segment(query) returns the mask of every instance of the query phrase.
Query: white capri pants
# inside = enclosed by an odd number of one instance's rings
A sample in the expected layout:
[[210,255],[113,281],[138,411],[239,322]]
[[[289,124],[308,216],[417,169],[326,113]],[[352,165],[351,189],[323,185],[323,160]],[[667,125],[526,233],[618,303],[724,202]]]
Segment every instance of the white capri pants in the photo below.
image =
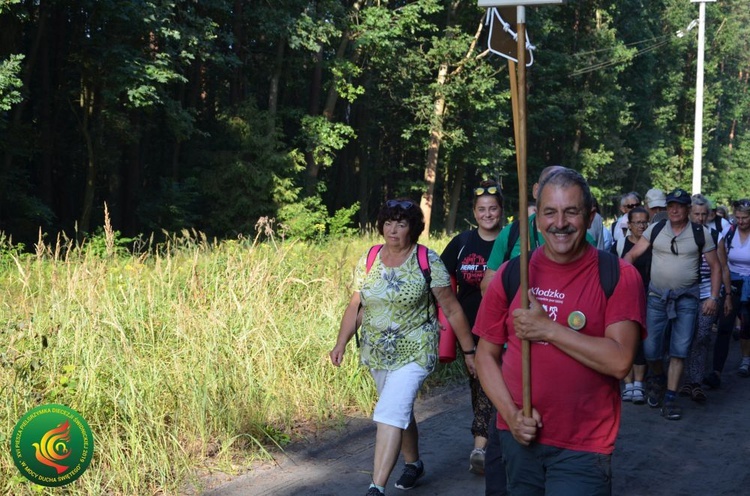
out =
[[429,373],[426,369],[415,363],[410,363],[396,370],[370,369],[375,382],[379,398],[375,407],[373,421],[404,429],[408,427],[412,416],[414,403],[418,392],[422,384]]

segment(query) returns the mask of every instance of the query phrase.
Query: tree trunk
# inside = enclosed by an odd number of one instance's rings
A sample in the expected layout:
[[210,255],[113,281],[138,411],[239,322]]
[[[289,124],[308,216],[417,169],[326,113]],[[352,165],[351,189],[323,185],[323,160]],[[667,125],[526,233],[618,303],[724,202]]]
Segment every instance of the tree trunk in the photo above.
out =
[[[444,62],[440,66],[437,79],[437,86],[432,124],[431,124],[429,145],[425,170],[425,192],[421,199],[420,205],[425,217],[425,230],[422,236],[429,239],[434,192],[439,151],[442,142],[443,132],[443,120],[446,103],[443,88],[448,77],[448,63]],[[473,55],[483,30],[483,20],[478,25],[475,35],[465,55],[451,75],[455,75],[461,72],[465,64]],[[453,11],[457,8],[459,1],[453,4]],[[452,24],[449,17],[448,25]]]
[[[451,190],[449,201],[450,206],[448,216],[446,223],[446,234],[451,235],[456,229],[456,224],[458,207],[460,203],[466,169],[465,161],[460,161],[456,169],[455,176]],[[460,226],[459,231],[463,230]]]
[[439,69],[437,81],[438,87],[434,105],[433,120],[430,131],[429,145],[424,176],[426,187],[421,199],[420,206],[423,212],[425,219],[425,229],[422,236],[428,240],[430,228],[437,167],[439,156],[439,151],[443,135],[443,118],[445,110],[445,97],[442,91],[442,87],[445,83],[448,72],[448,63],[442,63]]
[[[26,94],[29,90],[29,85],[39,56],[42,39],[45,35],[48,15],[46,11],[47,2],[40,2],[38,5],[38,21],[36,33],[32,45],[25,58],[24,63],[20,76],[22,84],[22,93]],[[27,105],[31,99],[28,95],[18,103],[12,109],[9,129],[17,130],[20,128],[22,119]],[[6,191],[7,187],[6,181],[7,177],[13,166],[13,161],[14,157],[12,147],[9,147],[4,154],[2,165],[2,170],[0,170],[0,191]]]
[[[312,116],[319,115],[320,96],[322,89],[322,76],[323,50],[322,46],[316,54],[315,65],[311,84],[310,97],[310,101],[308,109],[308,114]],[[318,173],[320,167],[315,159],[313,150],[307,150],[305,154],[306,162],[305,191],[308,196],[314,195],[316,191]]]
[[40,96],[41,102],[39,111],[40,119],[39,123],[41,140],[41,168],[39,174],[39,179],[41,187],[40,195],[43,202],[47,205],[51,207],[53,203],[53,154],[55,139],[55,135],[52,130],[53,117],[52,116],[52,98],[54,94],[54,90],[51,83],[50,60],[50,45],[49,38],[43,44],[41,51],[41,62],[40,66],[42,91]]
[[[333,121],[334,111],[339,95],[336,89],[336,82],[334,78],[329,89],[322,114],[330,121]],[[336,55],[336,61],[343,59],[349,42],[350,36],[349,31],[345,31],[341,39]]]
[[239,104],[243,100],[244,92],[244,76],[243,72],[244,62],[243,46],[244,41],[243,26],[243,6],[244,2],[241,0],[235,0],[233,4],[233,22],[232,29],[233,37],[232,50],[235,56],[240,62],[234,70],[231,78],[230,87],[230,104],[234,106]]
[[[128,236],[132,236],[138,234],[138,226],[136,213],[137,203],[137,197],[141,180],[141,148],[142,144],[141,140],[137,140],[128,147],[126,161],[127,165],[127,169],[124,180],[123,203],[123,233]],[[132,119],[138,126],[139,117],[137,116]]]
[[94,92],[85,81],[82,90],[81,102],[82,110],[82,119],[81,126],[87,152],[87,170],[82,209],[78,224],[78,231],[79,235],[89,233],[94,200],[95,196],[95,184],[97,173],[97,165],[95,157],[95,150],[90,129],[94,103]]
[[[311,108],[310,115],[318,115],[318,110],[320,95],[322,88],[322,50],[318,52],[318,57],[313,87],[314,94],[311,98]],[[314,158],[313,153],[309,152],[306,155],[307,162],[306,191],[308,195],[314,195],[316,188],[320,166]],[[334,116],[335,107],[339,96],[337,91],[335,78],[333,78],[327,95],[322,114],[328,121],[332,121]],[[351,36],[350,30],[344,30],[336,53],[335,60],[338,61],[344,58]],[[353,5],[350,12],[359,11],[365,0],[356,0]]]
[[268,111],[268,121],[267,134],[269,137],[274,133],[276,124],[276,117],[278,105],[279,88],[283,65],[284,54],[286,45],[286,38],[283,37],[278,40],[275,59],[275,64],[269,86]]

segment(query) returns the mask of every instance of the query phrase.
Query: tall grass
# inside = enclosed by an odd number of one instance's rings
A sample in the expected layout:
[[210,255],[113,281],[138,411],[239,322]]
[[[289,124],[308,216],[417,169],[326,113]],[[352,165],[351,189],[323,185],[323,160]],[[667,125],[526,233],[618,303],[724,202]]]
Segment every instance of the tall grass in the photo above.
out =
[[[4,400],[0,412],[0,446],[8,446],[13,425],[30,407],[51,402],[66,404],[80,412],[90,425],[95,437],[94,460],[86,473],[63,491],[68,494],[180,494],[189,487],[201,489],[201,475],[214,470],[236,473],[246,470],[251,461],[265,456],[313,429],[338,426],[345,415],[369,415],[375,398],[369,375],[358,364],[354,342],[349,345],[346,361],[339,370],[329,365],[327,354],[335,340],[341,315],[349,299],[353,265],[375,238],[346,239],[319,244],[232,241],[215,244],[192,232],[170,238],[169,242],[144,254],[121,253],[109,228],[98,245],[78,246],[60,239],[51,247],[40,241],[35,255],[22,255],[6,246],[0,258],[0,389]],[[0,449],[0,492],[4,494],[60,494],[25,481],[13,464],[9,448]],[[458,363],[435,375],[444,379],[461,375]],[[440,249],[448,240],[439,240],[429,245]]]

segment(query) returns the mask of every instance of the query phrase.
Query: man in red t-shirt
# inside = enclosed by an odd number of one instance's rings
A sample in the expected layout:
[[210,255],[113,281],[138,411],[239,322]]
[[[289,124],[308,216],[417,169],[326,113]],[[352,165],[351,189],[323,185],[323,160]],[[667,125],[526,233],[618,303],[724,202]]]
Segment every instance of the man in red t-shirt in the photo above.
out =
[[[611,296],[607,298],[600,284],[597,250],[586,242],[586,231],[593,217],[593,199],[586,182],[577,171],[563,168],[547,177],[540,185],[537,222],[546,243],[532,254],[529,269],[529,309],[520,309],[520,293],[508,303],[501,276],[494,278],[483,298],[473,331],[480,337],[476,356],[477,370],[483,387],[498,411],[497,425],[500,431],[510,494],[568,494],[611,495],[611,456],[619,427],[621,407],[619,381],[630,370],[638,341],[644,333],[645,305],[640,276],[633,266],[618,259],[620,276]],[[521,339],[531,341],[531,417],[524,416],[522,409]]]

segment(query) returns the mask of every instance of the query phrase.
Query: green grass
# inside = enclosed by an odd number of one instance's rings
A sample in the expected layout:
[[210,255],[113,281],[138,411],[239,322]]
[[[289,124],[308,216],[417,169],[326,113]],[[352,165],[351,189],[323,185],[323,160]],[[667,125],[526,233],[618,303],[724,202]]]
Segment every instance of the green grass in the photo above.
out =
[[[201,488],[201,475],[209,471],[239,472],[310,430],[340,426],[345,415],[370,415],[376,397],[369,374],[359,366],[353,341],[341,368],[331,367],[327,354],[334,343],[342,313],[350,296],[354,263],[377,238],[347,239],[318,244],[235,241],[216,244],[189,232],[146,254],[122,254],[109,231],[95,250],[59,242],[52,246],[38,245],[36,255],[23,255],[5,248],[0,259],[0,390],[4,401],[0,411],[0,440],[7,448],[12,427],[27,410],[42,403],[63,403],[77,410],[89,422],[95,438],[94,460],[85,474],[63,490],[49,490],[25,481],[13,464],[9,448],[0,449],[0,494],[181,494],[189,487]],[[461,377],[460,363],[440,367],[426,387]],[[439,238],[427,244],[440,251],[448,240]]]

